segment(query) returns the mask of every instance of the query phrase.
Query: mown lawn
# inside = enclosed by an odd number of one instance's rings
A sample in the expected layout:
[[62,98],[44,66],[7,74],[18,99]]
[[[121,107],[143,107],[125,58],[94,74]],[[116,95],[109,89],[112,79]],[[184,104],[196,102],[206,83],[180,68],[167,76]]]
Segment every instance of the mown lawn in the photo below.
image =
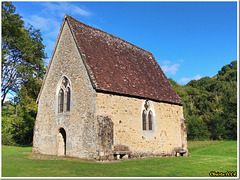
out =
[[32,147],[24,147],[2,146],[2,177],[209,177],[209,171],[223,172],[230,171],[237,171],[237,141],[195,141],[193,142],[188,142],[189,150],[191,154],[191,157],[180,157],[158,158],[131,160],[109,163],[100,163],[78,160],[70,158],[61,158],[53,156],[49,156],[38,158],[30,153],[32,151]]

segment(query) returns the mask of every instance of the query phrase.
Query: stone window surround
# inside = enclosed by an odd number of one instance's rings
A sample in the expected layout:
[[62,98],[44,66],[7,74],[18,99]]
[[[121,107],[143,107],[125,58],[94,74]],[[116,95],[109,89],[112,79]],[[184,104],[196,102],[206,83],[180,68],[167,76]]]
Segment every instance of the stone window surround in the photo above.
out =
[[[155,112],[152,102],[148,100],[144,100],[142,104],[141,116],[142,122],[142,129],[143,133],[151,133],[155,132],[156,125],[155,118],[156,114],[155,116]],[[145,111],[146,115],[146,128],[144,131],[143,122],[143,115]],[[153,129],[149,130],[149,113],[151,113],[152,117],[151,119],[152,121],[152,128]],[[148,107],[145,106],[148,105]]]
[[[56,110],[57,114],[69,114],[71,110],[72,98],[72,88],[70,79],[65,75],[63,75],[58,82],[57,86],[56,95]],[[63,105],[63,112],[59,112],[59,93],[61,90],[62,88],[64,96]],[[68,111],[67,109],[67,92],[68,88],[70,91],[70,107]],[[65,88],[64,86],[63,88],[62,83],[65,77],[65,79],[66,79],[68,83],[67,83]]]

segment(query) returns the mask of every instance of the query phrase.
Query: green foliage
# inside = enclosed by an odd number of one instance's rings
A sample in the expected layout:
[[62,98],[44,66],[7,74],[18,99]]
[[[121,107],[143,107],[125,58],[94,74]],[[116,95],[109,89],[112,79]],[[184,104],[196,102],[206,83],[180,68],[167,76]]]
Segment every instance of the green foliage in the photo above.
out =
[[38,107],[36,101],[37,96],[41,86],[42,81],[36,78],[37,79],[31,80],[27,81],[29,82],[24,83],[18,95],[19,99],[20,99],[18,103],[19,108],[18,113],[18,123],[13,137],[18,144],[31,144],[33,139],[33,129]]
[[[7,145],[18,144],[32,144],[34,123],[37,112],[37,106],[36,101],[41,85],[43,77],[45,73],[44,58],[46,58],[44,52],[44,46],[42,43],[42,39],[40,31],[35,29],[31,26],[25,27],[21,16],[15,12],[16,8],[9,2],[2,2],[2,79],[1,87],[2,93],[2,143]],[[13,92],[15,93],[14,103],[11,101],[4,102],[6,95]]]
[[2,2],[2,69],[1,73],[2,81],[1,85],[2,99],[2,105],[8,93],[17,93],[21,88],[22,84],[29,80],[36,77],[42,79],[45,73],[44,61],[42,60],[46,58],[44,52],[44,46],[42,43],[42,39],[41,34],[39,30],[35,30],[32,26],[25,27],[22,18],[19,14],[15,13],[16,9],[10,2]]
[[8,101],[3,104],[2,109],[2,144],[6,145],[21,144],[31,144],[33,139],[33,129],[35,120],[37,113],[37,106],[36,99],[41,86],[42,81],[36,78],[35,78],[23,84],[21,89],[18,93],[18,101],[15,105],[12,101]]
[[188,139],[192,140],[213,139],[213,140],[230,139],[237,140],[237,61],[234,61],[229,64],[224,66],[218,73],[217,75],[211,78],[209,77],[205,77],[198,80],[194,80],[190,81],[187,85],[183,86],[179,85],[170,78],[170,81],[184,103],[184,115],[187,120],[188,135]]
[[100,163],[85,161],[78,159],[65,157],[31,154],[32,147],[22,147],[2,146],[2,176],[5,177],[81,177],[209,177],[209,173],[212,171],[220,171],[224,172],[229,171],[237,171],[237,141],[188,141],[188,148],[192,157],[163,158],[136,159],[118,162],[106,163]]
[[13,141],[13,135],[14,129],[13,124],[14,126],[14,120],[13,118],[3,117],[2,118],[2,144],[5,145],[13,145],[17,144]]
[[13,139],[13,135],[15,128],[15,122],[17,117],[16,114],[16,108],[15,104],[11,101],[7,101],[6,104],[5,102],[3,107],[2,105],[2,126],[1,130],[2,134],[2,144],[7,145],[15,145],[15,143]]
[[187,119],[187,124],[188,130],[187,128],[188,132],[187,130],[188,135],[188,139],[195,140],[200,140],[209,139],[209,134],[206,123],[203,121],[201,117],[198,117],[194,115],[192,116],[188,116]]

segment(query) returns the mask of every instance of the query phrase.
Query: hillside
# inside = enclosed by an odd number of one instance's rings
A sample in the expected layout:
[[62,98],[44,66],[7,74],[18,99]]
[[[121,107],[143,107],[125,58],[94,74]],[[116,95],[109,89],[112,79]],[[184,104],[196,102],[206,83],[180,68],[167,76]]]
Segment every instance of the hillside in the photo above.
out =
[[184,103],[184,116],[187,121],[188,135],[188,139],[193,140],[213,139],[214,140],[228,139],[237,140],[237,61],[232,61],[231,63],[224,66],[218,72],[216,76],[210,77],[205,77],[198,80],[194,80],[190,81],[187,85],[182,86],[176,83],[174,80],[170,79],[170,81],[181,98]]

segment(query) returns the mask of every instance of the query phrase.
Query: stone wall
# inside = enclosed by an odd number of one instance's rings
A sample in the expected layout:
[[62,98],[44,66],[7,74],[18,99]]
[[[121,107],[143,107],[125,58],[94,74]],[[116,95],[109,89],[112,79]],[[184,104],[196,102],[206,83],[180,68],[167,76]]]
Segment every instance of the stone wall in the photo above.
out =
[[103,160],[107,159],[111,159],[113,155],[112,153],[113,147],[113,127],[114,125],[111,119],[107,116],[97,116],[97,120],[98,122],[97,127],[98,131],[97,136],[98,148],[97,150],[99,155],[99,159]]
[[[102,93],[98,93],[94,90],[83,62],[79,53],[67,22],[63,22],[63,24],[51,62],[42,88],[38,106],[38,112],[34,129],[33,152],[45,154],[57,155],[62,154],[66,151],[66,155],[81,158],[93,158],[110,157],[114,151],[126,151],[131,152],[131,157],[152,156],[173,156],[182,149],[187,150],[186,129],[182,106],[165,103],[150,101],[153,114],[153,129],[150,131],[142,131],[142,112],[145,106],[145,100],[141,99]],[[71,93],[71,105],[70,112],[58,113],[58,93],[63,76],[67,77],[70,81]],[[61,127],[64,131],[64,141],[62,138],[63,134],[59,131]],[[66,147],[63,150],[64,142]]]
[[107,116],[112,120],[114,125],[113,134],[113,146],[117,147],[121,146],[126,147],[132,152],[131,156],[137,157],[146,156],[175,156],[177,151],[182,150],[182,148],[187,151],[187,144],[185,132],[181,132],[184,128],[182,124],[183,114],[183,108],[182,106],[165,103],[150,101],[154,109],[154,113],[153,131],[142,131],[142,111],[146,100],[140,99],[115,95],[101,93],[97,93],[96,104],[96,115]]
[[[39,153],[56,155],[58,146],[57,138],[59,133],[59,129],[62,128],[66,131],[66,155],[84,158],[92,158],[97,156],[96,147],[96,120],[95,116],[96,98],[96,93],[93,88],[73,38],[67,22],[64,22],[57,46],[50,64],[50,68],[46,76],[45,82],[40,97],[38,107],[38,112],[35,125],[34,132],[33,151]],[[71,107],[70,112],[58,113],[58,92],[59,83],[64,75],[71,81]]]

